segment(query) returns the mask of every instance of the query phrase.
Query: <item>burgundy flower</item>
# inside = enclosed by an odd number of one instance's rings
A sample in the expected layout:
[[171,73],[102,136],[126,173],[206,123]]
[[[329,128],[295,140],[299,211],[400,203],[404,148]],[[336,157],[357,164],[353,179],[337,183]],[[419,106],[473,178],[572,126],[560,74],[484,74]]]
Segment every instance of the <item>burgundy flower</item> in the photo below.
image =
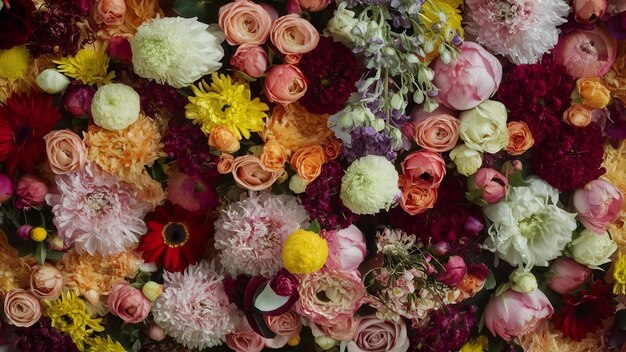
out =
[[68,336],[51,327],[50,322],[48,318],[42,318],[32,326],[27,328],[17,328],[15,331],[17,338],[15,345],[18,350],[24,352],[75,352],[79,351],[72,341],[72,339]]
[[415,346],[420,346],[420,348],[414,348],[415,351],[441,352],[458,351],[462,346],[470,337],[470,333],[477,319],[476,314],[477,308],[473,306],[462,304],[450,305],[442,309],[433,311],[428,325],[422,328],[413,331],[416,337],[413,342]]
[[184,111],[184,107],[186,103],[186,99],[181,96],[173,87],[156,83],[152,81],[139,89],[139,92],[141,100],[141,104],[142,108],[148,116],[153,116],[161,110],[173,115],[178,111]]
[[32,32],[33,18],[32,14],[35,10],[34,3],[30,0],[11,0],[10,5],[12,6],[4,6],[0,11],[0,49],[9,49],[15,46],[25,44]]
[[270,286],[275,293],[281,296],[290,296],[294,294],[297,290],[299,282],[297,277],[286,270],[287,269],[282,268],[270,281]]
[[[33,15],[33,32],[26,46],[31,54],[35,57],[46,55],[64,56],[73,55],[78,51],[81,37],[80,23],[85,22],[85,18],[80,15],[82,11],[80,6],[71,1],[53,1],[44,9],[37,12]],[[89,40],[95,39],[95,35],[91,33],[92,37]]]
[[217,163],[220,158],[211,153],[207,138],[202,131],[188,120],[181,121],[172,119],[169,124],[167,131],[164,137],[164,150],[168,157],[177,160],[180,171],[194,177],[197,176],[207,180],[211,180],[218,176],[217,167]]

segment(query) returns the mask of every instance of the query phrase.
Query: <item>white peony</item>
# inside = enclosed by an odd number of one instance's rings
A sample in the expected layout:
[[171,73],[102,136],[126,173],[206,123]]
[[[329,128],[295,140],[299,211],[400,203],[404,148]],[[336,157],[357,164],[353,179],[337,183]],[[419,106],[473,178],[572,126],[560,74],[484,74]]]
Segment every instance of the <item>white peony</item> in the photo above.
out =
[[558,191],[539,178],[533,177],[527,181],[529,185],[521,187],[514,187],[510,189],[507,199],[495,204],[484,207],[483,212],[492,223],[488,230],[489,237],[485,241],[484,246],[495,253],[499,257],[514,266],[524,265],[528,270],[534,266],[547,266],[549,261],[561,255],[562,251],[571,240],[572,234],[577,227],[575,218],[576,214],[567,212],[557,206],[559,195]]
[[570,243],[569,248],[569,255],[577,262],[593,269],[598,269],[600,265],[607,263],[611,261],[610,257],[618,248],[617,244],[612,240],[607,232],[600,234],[587,230],[583,230],[579,236]]

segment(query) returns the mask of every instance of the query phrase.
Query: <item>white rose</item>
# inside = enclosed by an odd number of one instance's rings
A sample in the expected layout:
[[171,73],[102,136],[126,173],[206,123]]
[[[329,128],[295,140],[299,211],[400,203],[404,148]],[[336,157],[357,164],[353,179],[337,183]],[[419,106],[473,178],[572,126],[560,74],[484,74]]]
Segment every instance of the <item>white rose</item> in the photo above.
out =
[[588,230],[583,230],[579,237],[570,242],[569,255],[577,262],[596,270],[601,265],[610,262],[610,257],[617,249],[617,245],[610,237],[608,233],[598,234]]
[[331,19],[329,21],[324,32],[325,35],[330,36],[337,41],[341,42],[347,46],[352,48],[355,38],[351,31],[354,28],[358,21],[355,17],[355,12],[346,9],[346,3],[341,3]]
[[56,70],[57,69],[50,68],[44,70],[37,76],[36,81],[37,86],[45,92],[51,94],[55,94],[65,90],[70,83],[70,80],[66,76]]
[[481,167],[482,163],[482,153],[479,152],[473,149],[468,148],[465,144],[460,144],[451,150],[449,155],[452,160],[455,164],[458,172],[465,176],[469,176],[473,174]]
[[461,112],[460,117],[460,137],[466,144],[469,148],[490,153],[495,153],[505,148],[508,144],[507,114],[505,106],[498,101],[487,100],[470,110]]

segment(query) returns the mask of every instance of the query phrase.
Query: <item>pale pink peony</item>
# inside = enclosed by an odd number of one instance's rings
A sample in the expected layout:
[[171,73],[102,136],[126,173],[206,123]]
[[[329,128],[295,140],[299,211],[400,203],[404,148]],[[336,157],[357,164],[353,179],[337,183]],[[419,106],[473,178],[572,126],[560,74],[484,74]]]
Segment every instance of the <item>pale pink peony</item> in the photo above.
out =
[[113,284],[112,288],[107,300],[108,307],[111,313],[119,317],[126,323],[135,324],[140,322],[147,318],[152,306],[151,301],[146,298],[143,294],[142,291],[132,286],[127,282],[122,280]]
[[403,174],[416,186],[428,189],[438,188],[446,173],[446,165],[444,159],[437,153],[425,150],[420,150],[407,155],[401,164]]
[[547,275],[548,286],[554,291],[560,294],[571,294],[583,285],[591,276],[592,270],[586,266],[578,263],[574,260],[566,257],[561,257],[553,263]]
[[473,187],[477,189],[482,189],[482,199],[486,201],[489,204],[495,204],[505,197],[508,187],[508,179],[502,174],[491,168],[480,168],[474,176],[474,182]]
[[340,271],[352,272],[358,269],[359,265],[363,262],[366,254],[366,246],[364,237],[361,231],[353,224],[348,227],[338,231],[326,231],[322,232],[322,237],[327,240],[329,253],[325,265],[328,269]]
[[473,42],[465,42],[460,47],[459,58],[446,65],[439,57],[435,62],[433,68],[435,72],[433,82],[439,91],[437,99],[440,103],[457,110],[470,110],[492,96],[497,90],[502,77],[502,67],[499,60],[478,44]]
[[576,190],[573,197],[573,203],[578,213],[578,217],[580,221],[587,229],[600,234],[604,233],[610,224],[616,220],[621,210],[623,203],[623,197],[619,189],[612,184],[606,181],[598,179],[590,182],[581,189]]
[[565,66],[569,74],[576,78],[589,77],[600,77],[604,75],[608,72],[615,61],[617,53],[617,43],[616,39],[612,37],[602,28],[598,27],[591,31],[583,30],[577,30],[562,36],[554,49],[553,54],[555,61]]
[[403,352],[408,350],[410,344],[405,323],[402,319],[397,322],[387,320],[383,320],[373,316],[361,318],[358,323],[358,327],[352,340],[347,343],[347,352],[381,352],[388,351]]
[[484,318],[484,322],[486,326],[493,335],[497,335],[507,341],[515,337],[523,336],[536,330],[544,320],[549,319],[552,315],[554,310],[548,299],[542,291],[538,289],[530,293],[522,293],[509,289],[497,296],[493,295],[485,307]]

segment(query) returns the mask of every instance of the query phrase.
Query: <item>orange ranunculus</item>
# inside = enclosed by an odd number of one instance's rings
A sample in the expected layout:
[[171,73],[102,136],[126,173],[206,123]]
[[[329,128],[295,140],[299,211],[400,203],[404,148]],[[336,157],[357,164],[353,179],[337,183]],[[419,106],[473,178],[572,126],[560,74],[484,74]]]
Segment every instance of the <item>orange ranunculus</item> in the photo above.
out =
[[610,101],[611,95],[610,91],[603,83],[601,79],[597,78],[582,78],[577,80],[577,88],[583,104],[590,109],[603,109]]
[[220,174],[227,174],[233,171],[234,165],[234,157],[230,154],[226,153],[222,153],[220,156],[219,163],[218,161],[217,169]]
[[563,121],[571,125],[578,127],[585,127],[592,122],[592,111],[588,109],[582,104],[574,104],[564,112],[563,117]]
[[530,130],[526,123],[517,121],[507,123],[509,138],[509,142],[506,148],[507,152],[512,155],[520,155],[529,149],[534,145],[534,139]]
[[211,129],[208,140],[208,144],[212,147],[226,153],[234,153],[240,149],[240,143],[238,139],[236,134],[229,129],[224,126],[220,125],[215,127]]
[[399,181],[399,187],[402,191],[401,207],[410,215],[416,215],[424,212],[434,206],[437,199],[437,188],[427,188],[419,186],[403,175],[401,175]]
[[315,146],[306,147],[298,149],[292,156],[291,163],[292,168],[297,172],[300,177],[306,181],[311,182],[317,178],[320,174],[322,165],[327,161],[327,158],[323,148],[319,145],[313,145]]
[[261,162],[270,170],[274,171],[278,171],[283,170],[284,164],[287,160],[287,156],[285,148],[275,139],[269,139],[265,144],[263,148],[263,152],[261,156]]

